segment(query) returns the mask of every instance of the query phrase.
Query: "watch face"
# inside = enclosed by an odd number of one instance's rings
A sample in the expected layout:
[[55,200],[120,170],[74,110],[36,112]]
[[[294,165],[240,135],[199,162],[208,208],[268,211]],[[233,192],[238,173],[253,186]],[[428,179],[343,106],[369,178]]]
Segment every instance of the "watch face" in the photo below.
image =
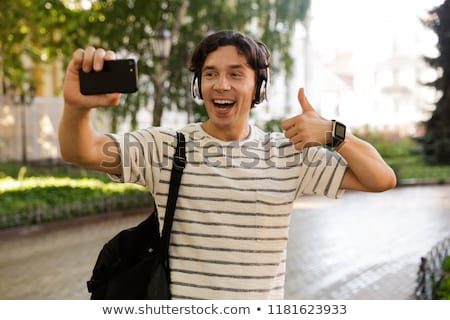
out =
[[342,138],[345,138],[346,128],[345,126],[339,123],[336,123],[335,132],[335,136]]

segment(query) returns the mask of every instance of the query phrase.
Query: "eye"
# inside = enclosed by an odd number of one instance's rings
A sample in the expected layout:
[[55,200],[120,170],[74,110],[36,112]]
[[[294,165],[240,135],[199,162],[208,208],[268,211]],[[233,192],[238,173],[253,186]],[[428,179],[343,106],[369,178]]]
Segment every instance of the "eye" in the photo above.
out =
[[203,77],[209,79],[211,79],[215,77],[216,75],[216,73],[215,72],[207,71],[209,72],[204,72],[202,76]]

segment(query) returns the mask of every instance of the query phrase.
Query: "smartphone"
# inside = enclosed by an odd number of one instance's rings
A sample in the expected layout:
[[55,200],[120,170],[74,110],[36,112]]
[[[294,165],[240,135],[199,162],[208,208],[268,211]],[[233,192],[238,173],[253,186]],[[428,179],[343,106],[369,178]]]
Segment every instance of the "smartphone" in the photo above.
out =
[[80,92],[84,95],[93,95],[111,93],[132,93],[137,91],[137,65],[135,59],[117,59],[119,60],[104,61],[104,68],[100,71],[83,72],[81,68],[79,72],[80,84]]

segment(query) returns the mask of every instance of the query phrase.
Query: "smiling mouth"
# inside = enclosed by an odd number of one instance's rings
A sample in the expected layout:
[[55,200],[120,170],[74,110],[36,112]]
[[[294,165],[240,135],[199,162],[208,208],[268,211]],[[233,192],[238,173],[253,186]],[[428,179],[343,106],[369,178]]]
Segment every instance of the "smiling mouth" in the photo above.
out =
[[235,101],[231,100],[213,100],[213,103],[215,107],[222,108],[227,108],[232,107],[235,103]]

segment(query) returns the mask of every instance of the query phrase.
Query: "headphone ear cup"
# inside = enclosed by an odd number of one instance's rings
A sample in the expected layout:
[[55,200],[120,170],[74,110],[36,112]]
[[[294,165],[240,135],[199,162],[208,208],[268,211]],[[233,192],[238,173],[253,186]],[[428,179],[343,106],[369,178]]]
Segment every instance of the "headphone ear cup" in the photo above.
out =
[[256,96],[255,104],[257,104],[261,103],[265,100],[268,100],[268,89],[270,82],[270,71],[268,67],[266,70],[266,74],[261,76],[261,80],[259,81],[259,85],[257,89]]
[[258,102],[256,103],[261,103],[265,100],[267,99],[267,84],[266,80],[262,80],[261,83],[260,90],[259,88],[259,93]]
[[199,79],[198,77],[194,75],[191,84],[191,89],[192,97],[195,99],[202,99],[201,91],[199,83]]
[[265,100],[267,100],[267,81],[264,79],[262,79],[257,89],[256,96],[256,98],[254,102],[255,104],[259,104],[263,102]]

